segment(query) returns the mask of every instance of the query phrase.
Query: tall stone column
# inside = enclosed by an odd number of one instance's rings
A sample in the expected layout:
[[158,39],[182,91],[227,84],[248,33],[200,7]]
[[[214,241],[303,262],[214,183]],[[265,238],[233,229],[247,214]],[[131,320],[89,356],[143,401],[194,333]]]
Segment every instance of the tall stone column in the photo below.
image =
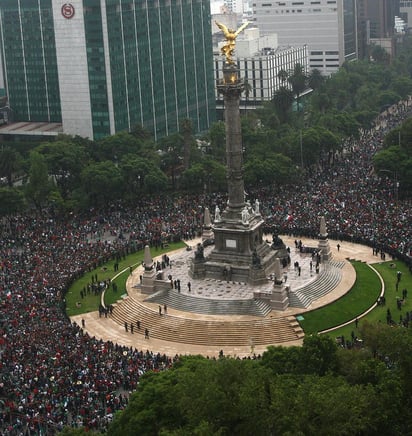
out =
[[223,219],[236,220],[241,221],[241,212],[245,206],[245,195],[243,175],[243,150],[242,145],[241,122],[239,113],[240,97],[243,90],[243,83],[239,78],[237,67],[234,65],[225,65],[223,83],[218,84],[218,89],[224,96],[225,113],[226,147],[227,181],[228,185],[228,202],[227,207],[223,213]]

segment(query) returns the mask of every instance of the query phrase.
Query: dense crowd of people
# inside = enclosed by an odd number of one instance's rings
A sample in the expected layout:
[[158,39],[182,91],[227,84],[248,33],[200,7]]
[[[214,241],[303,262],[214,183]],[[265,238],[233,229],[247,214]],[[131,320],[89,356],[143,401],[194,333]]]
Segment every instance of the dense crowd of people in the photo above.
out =
[[[142,199],[137,206],[113,205],[103,210],[91,210],[86,214],[64,219],[51,215],[6,217],[1,222],[0,248],[0,435],[54,434],[66,425],[103,429],[115,411],[126,407],[129,392],[136,388],[141,375],[148,370],[160,371],[169,368],[175,358],[105,342],[91,337],[66,317],[64,309],[65,292],[76,278],[108,261],[141,249],[146,245],[159,246],[166,240],[190,239],[200,234],[204,207],[225,209],[225,194]],[[288,234],[317,237],[321,215],[325,216],[330,237],[364,243],[403,259],[411,266],[412,230],[411,200],[398,199],[393,177],[372,173],[371,158],[381,146],[385,132],[409,115],[409,108],[403,105],[379,119],[379,127],[363,134],[359,140],[348,142],[330,163],[311,171],[303,185],[249,191],[250,200],[258,199],[265,222],[265,232],[273,234]]]
[[394,257],[404,260],[411,268],[412,242],[411,232],[412,226],[412,202],[410,198],[400,200],[398,182],[395,174],[387,171],[375,174],[372,167],[372,157],[381,148],[385,134],[404,119],[410,116],[412,108],[403,104],[384,117],[380,117],[376,129],[362,133],[360,139],[348,141],[343,148],[343,152],[336,155],[334,164],[320,167],[306,178],[304,185],[291,186],[287,189],[281,189],[275,194],[267,190],[259,197],[266,206],[266,233],[294,234],[316,238],[319,233],[320,217],[325,216],[329,237],[333,239],[347,240],[371,246],[374,250],[387,252]]

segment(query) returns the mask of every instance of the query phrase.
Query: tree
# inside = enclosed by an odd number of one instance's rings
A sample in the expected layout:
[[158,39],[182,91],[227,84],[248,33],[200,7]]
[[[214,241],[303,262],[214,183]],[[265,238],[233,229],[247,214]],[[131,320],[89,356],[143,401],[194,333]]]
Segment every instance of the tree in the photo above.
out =
[[359,129],[360,125],[356,120],[352,112],[343,111],[339,113],[332,113],[324,115],[319,119],[319,124],[327,129],[340,138],[359,137]]
[[355,112],[354,115],[355,119],[359,124],[361,128],[366,130],[371,128],[373,125],[374,121],[380,113],[376,111],[367,110],[363,110],[365,111]]
[[343,378],[329,375],[321,377],[313,375],[292,378],[278,375],[271,384],[272,412],[274,416],[274,428],[271,434],[294,435],[347,435],[376,434],[379,428],[379,418],[375,413],[375,402],[379,401],[379,396],[372,386],[350,386]]
[[379,83],[366,83],[359,87],[359,88],[355,95],[354,100],[354,105],[357,111],[369,111],[380,106],[379,99],[380,95],[382,91],[379,88]]
[[381,171],[389,171],[394,174],[398,172],[401,168],[400,163],[407,161],[407,156],[405,152],[401,150],[401,148],[397,145],[395,145],[380,151],[373,156],[373,164],[375,173],[377,174]]
[[183,137],[180,133],[176,133],[163,138],[159,142],[159,147],[162,152],[161,157],[161,167],[163,171],[171,180],[172,190],[176,189],[178,176],[179,176],[183,169],[183,163],[184,143]]
[[70,192],[74,190],[78,186],[82,169],[86,166],[90,157],[84,145],[66,139],[54,142],[48,142],[40,145],[37,149],[38,152],[44,155],[48,166],[48,170],[53,176],[64,200],[68,198]]
[[116,167],[114,163],[110,161],[92,163],[83,169],[81,176],[82,188],[87,195],[91,205],[96,206],[102,206],[119,197],[122,185],[122,178],[120,170]]
[[244,175],[246,185],[250,187],[263,186],[269,186],[275,184],[282,185],[292,181],[296,175],[296,168],[291,159],[284,155],[283,154],[271,153],[269,157],[261,159],[257,156],[250,157],[245,163],[244,168],[245,177]]
[[302,347],[293,346],[289,347],[275,346],[269,346],[267,350],[262,357],[262,365],[268,369],[275,374],[296,374],[300,373],[300,361],[302,358]]
[[293,73],[289,75],[288,80],[292,88],[293,93],[296,97],[297,106],[297,110],[300,111],[300,97],[302,93],[307,87],[307,77],[305,73],[304,68],[301,64],[297,63],[294,67]]
[[259,120],[261,125],[267,130],[274,130],[279,127],[280,127],[281,123],[280,119],[277,114],[275,108],[273,99],[269,102],[264,102],[262,107],[256,109],[256,115]]
[[210,150],[210,156],[214,159],[222,163],[225,163],[226,149],[226,136],[225,123],[221,121],[213,123],[209,130]]
[[32,151],[30,154],[29,182],[26,186],[25,193],[27,200],[32,203],[40,211],[47,202],[50,194],[53,189],[53,184],[49,179],[48,170],[45,157],[36,151]]
[[280,86],[278,90],[275,91],[272,99],[272,103],[278,118],[280,122],[284,123],[290,120],[290,116],[292,107],[292,104],[294,100],[293,93],[291,90],[284,86]]
[[277,75],[279,79],[283,84],[288,80],[289,76],[289,74],[287,70],[281,69],[278,73]]
[[394,104],[399,101],[401,97],[393,91],[389,90],[380,93],[378,100],[378,104],[379,104],[381,108],[390,106]]
[[134,126],[133,126],[130,132],[131,135],[144,142],[150,142],[153,140],[151,132],[143,127],[142,125],[138,124]]
[[405,395],[404,398],[409,406],[412,402],[412,398],[410,394],[412,387],[412,356],[410,352],[412,349],[412,335],[410,330],[401,328],[394,328],[386,324],[370,323],[366,321],[362,323],[360,331],[366,347],[370,349],[374,357],[383,361],[393,371],[399,374]]
[[0,177],[6,177],[8,186],[11,187],[13,186],[13,175],[21,166],[21,158],[20,154],[10,147],[6,146],[1,148],[0,153]]
[[372,59],[376,62],[383,65],[386,65],[390,63],[390,56],[388,52],[382,47],[377,45],[372,45],[370,52]]
[[[233,359],[223,357],[217,360],[206,359],[198,356],[181,357],[170,371],[158,373],[147,373],[141,377],[138,390],[131,396],[128,407],[117,415],[107,431],[112,436],[142,434],[245,435],[253,434],[260,435],[278,434],[283,435],[335,435],[376,434],[381,430],[386,434],[403,434],[390,431],[399,428],[398,410],[404,421],[409,415],[408,409],[402,405],[401,386],[389,371],[382,370],[381,378],[374,383],[350,383],[335,370],[339,367],[337,348],[332,339],[325,337],[313,337],[301,348],[284,349],[280,347],[271,347],[261,361]],[[396,398],[391,398],[392,391]]]
[[115,161],[120,161],[125,154],[139,154],[143,157],[150,157],[153,153],[153,148],[151,142],[147,142],[146,139],[141,139],[141,136],[137,133],[133,135],[127,132],[122,131],[115,134],[116,135],[109,136],[97,142],[92,148],[94,159],[102,161],[106,160]]
[[321,155],[320,137],[318,129],[314,128],[310,128],[301,132],[297,132],[295,135],[294,140],[291,151],[294,162],[299,162],[303,161],[305,166],[309,166],[316,163],[319,159]]
[[321,72],[317,69],[315,68],[313,69],[312,69],[307,79],[308,85],[308,86],[314,90],[316,90],[320,88],[323,83],[324,83],[325,79]]
[[[400,136],[398,136],[398,142],[397,142],[402,148],[402,150],[406,152],[409,157],[412,157],[412,118],[408,118],[404,123],[402,123],[400,130]],[[396,128],[395,131],[396,133]]]
[[[327,154],[330,156],[333,156],[340,143],[340,140],[338,136],[327,129],[320,127],[317,128],[317,133],[319,140],[320,153]],[[328,159],[331,161],[333,159]]]
[[321,335],[311,335],[305,337],[303,342],[301,366],[302,373],[315,374],[322,376],[328,373],[333,373],[337,371],[338,367],[337,345],[333,339],[327,336]]
[[316,111],[321,113],[322,114],[326,112],[332,105],[332,103],[328,93],[326,92],[317,92],[316,94],[312,95],[310,102],[311,108]]
[[412,79],[406,76],[402,76],[397,78],[392,82],[391,87],[395,94],[400,96],[402,99],[406,99],[408,95],[412,94]]
[[23,210],[25,206],[25,201],[23,192],[20,189],[7,187],[0,187],[0,216],[4,216],[13,214],[19,212]]
[[190,168],[182,173],[181,180],[181,187],[187,191],[196,192],[218,192],[227,189],[226,170],[226,166],[207,157],[200,162],[195,164]]
[[373,385],[377,385],[383,381],[387,375],[387,368],[385,364],[373,357],[369,349],[365,348],[359,350],[338,349],[338,353],[340,365],[339,366],[339,371],[351,385],[360,384],[365,385],[369,384]]
[[145,177],[144,181],[147,192],[152,194],[155,193],[164,193],[168,188],[168,180],[165,174],[158,168],[151,170]]
[[159,185],[159,190],[163,190],[167,185],[167,177],[158,167],[155,162],[152,161],[134,154],[128,154],[123,157],[119,165],[120,170],[124,181],[124,184],[127,188],[127,193],[132,195],[133,198],[139,193],[141,194],[149,191],[153,192],[153,187],[154,179],[156,179]]

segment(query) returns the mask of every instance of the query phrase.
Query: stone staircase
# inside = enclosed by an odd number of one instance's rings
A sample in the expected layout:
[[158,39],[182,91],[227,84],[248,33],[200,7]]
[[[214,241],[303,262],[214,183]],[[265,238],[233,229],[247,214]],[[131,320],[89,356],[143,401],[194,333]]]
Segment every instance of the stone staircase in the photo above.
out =
[[290,289],[289,298],[290,307],[303,308],[309,307],[312,302],[326,295],[334,289],[339,283],[342,277],[342,269],[345,265],[345,261],[340,261],[330,260],[325,266],[316,280],[298,289]]
[[[157,306],[151,307],[129,296],[114,305],[114,309],[111,318],[117,323],[123,326],[125,322],[134,324],[134,333],[143,335],[147,327],[150,337],[166,341],[204,346],[223,347],[281,344],[285,342],[296,341],[303,338],[304,334],[294,316],[279,318],[268,317],[245,320],[221,320],[188,318],[171,314],[159,315]],[[140,320],[140,331],[135,323]]]
[[210,315],[247,315],[263,317],[267,316],[271,311],[271,306],[262,300],[254,299],[246,299],[232,300],[216,299],[196,297],[167,290],[159,292],[148,297],[145,301],[155,303],[163,306],[166,304],[168,308],[173,308],[180,311]]

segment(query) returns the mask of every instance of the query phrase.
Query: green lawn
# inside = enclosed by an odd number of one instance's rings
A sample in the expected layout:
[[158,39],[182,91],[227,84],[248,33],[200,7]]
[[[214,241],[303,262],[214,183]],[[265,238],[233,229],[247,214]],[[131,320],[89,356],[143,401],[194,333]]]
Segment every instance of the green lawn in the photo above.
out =
[[300,321],[300,324],[306,334],[315,333],[341,324],[359,315],[369,308],[377,299],[381,290],[381,283],[376,273],[366,265],[368,264],[353,260],[352,264],[356,271],[356,280],[351,290],[345,295],[338,300],[327,306],[302,314],[304,319]]
[[[360,337],[359,329],[364,319],[370,322],[382,322],[386,323],[387,308],[391,311],[392,317],[395,322],[399,322],[400,315],[405,316],[406,311],[412,311],[412,276],[408,270],[407,266],[403,262],[397,261],[387,261],[371,265],[379,272],[383,279],[385,284],[385,294],[386,302],[385,306],[378,306],[363,318],[359,320],[358,327],[353,323],[347,326],[337,329],[327,334],[332,337],[343,336],[349,340],[353,331],[357,337]],[[402,306],[402,310],[397,309],[396,297],[402,297],[402,291],[405,287],[409,291],[408,296]],[[402,278],[397,293],[396,288],[396,274],[399,269],[402,273]],[[395,264],[395,268],[391,267],[391,264]]]
[[[87,295],[81,300],[80,291],[92,281],[91,277],[97,275],[98,280],[112,279],[117,285],[119,291],[113,292],[112,286],[105,292],[105,304],[110,304],[120,299],[122,295],[126,293],[126,282],[127,278],[130,273],[130,267],[134,268],[142,263],[144,251],[142,250],[129,255],[124,259],[119,262],[119,272],[114,272],[114,265],[115,261],[110,261],[104,265],[92,271],[87,273],[79,279],[75,281],[66,294],[66,312],[68,316],[71,316],[98,310],[101,296],[96,296],[93,294]],[[187,245],[183,242],[170,243],[168,248],[159,249],[151,248],[151,253],[153,258],[168,252],[185,247]],[[76,307],[76,303],[80,303],[81,307]]]

